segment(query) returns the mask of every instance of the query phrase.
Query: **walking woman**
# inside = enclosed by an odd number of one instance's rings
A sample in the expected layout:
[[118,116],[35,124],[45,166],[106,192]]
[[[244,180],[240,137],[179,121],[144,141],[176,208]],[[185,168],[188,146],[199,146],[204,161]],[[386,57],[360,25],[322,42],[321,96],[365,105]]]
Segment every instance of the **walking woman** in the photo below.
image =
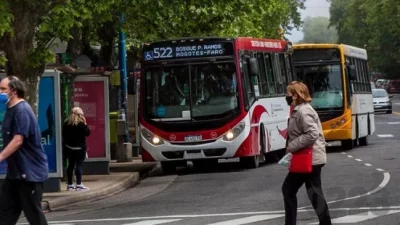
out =
[[326,156],[325,141],[320,120],[317,113],[310,104],[311,100],[308,89],[302,82],[294,81],[289,84],[287,88],[287,94],[286,98],[288,105],[294,108],[288,123],[288,138],[286,151],[293,153],[302,149],[313,145],[312,162],[312,173],[295,173],[289,172],[283,184],[282,189],[284,198],[285,214],[285,225],[296,225],[297,215],[297,192],[305,182],[305,184],[308,196],[316,213],[318,216],[320,225],[331,225],[331,220],[328,206],[322,191],[321,182],[321,170],[327,161]]
[[[86,137],[90,135],[90,131],[87,125],[82,109],[78,107],[74,107],[71,114],[66,122],[64,123],[62,135],[63,135],[63,141],[68,161],[67,175],[68,181],[67,190],[77,190],[77,191],[90,189],[82,185],[82,169],[84,161],[86,157],[86,152],[87,148],[86,143]],[[73,172],[75,168],[76,182],[76,186],[73,186]]]

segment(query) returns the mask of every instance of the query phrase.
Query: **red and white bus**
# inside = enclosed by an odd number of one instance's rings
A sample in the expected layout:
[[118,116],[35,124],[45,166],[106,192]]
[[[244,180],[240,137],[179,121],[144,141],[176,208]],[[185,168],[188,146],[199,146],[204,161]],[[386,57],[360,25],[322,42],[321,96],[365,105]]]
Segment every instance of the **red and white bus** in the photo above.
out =
[[219,159],[240,158],[240,162],[251,168],[255,168],[271,156],[270,152],[284,149],[285,147],[289,109],[285,99],[287,84],[293,80],[292,44],[287,41],[243,37],[239,38],[187,38],[149,43],[143,46],[142,72],[140,82],[140,146],[143,162],[160,161],[164,172],[173,172],[177,166],[187,165],[187,161],[192,161],[194,165],[204,166],[210,163],[217,163]]

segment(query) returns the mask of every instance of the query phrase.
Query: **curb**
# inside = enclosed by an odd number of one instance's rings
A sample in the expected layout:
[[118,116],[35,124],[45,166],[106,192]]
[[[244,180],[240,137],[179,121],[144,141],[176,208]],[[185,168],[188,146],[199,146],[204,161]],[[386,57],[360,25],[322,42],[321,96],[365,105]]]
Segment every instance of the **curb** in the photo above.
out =
[[120,179],[113,185],[98,189],[94,191],[90,192],[83,192],[76,195],[57,198],[53,200],[47,201],[42,201],[42,209],[45,211],[52,211],[66,207],[75,204],[83,202],[99,200],[103,198],[108,197],[122,191],[135,186],[140,182],[140,176],[138,172],[134,172]]

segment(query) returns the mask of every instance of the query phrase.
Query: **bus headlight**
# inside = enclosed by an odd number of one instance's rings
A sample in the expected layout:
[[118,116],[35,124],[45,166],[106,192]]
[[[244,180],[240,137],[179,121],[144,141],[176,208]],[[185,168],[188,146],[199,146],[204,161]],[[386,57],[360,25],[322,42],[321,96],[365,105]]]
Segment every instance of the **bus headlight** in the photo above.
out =
[[142,128],[141,131],[142,136],[147,140],[154,145],[160,145],[164,143],[163,140],[159,137],[155,135],[151,132],[144,128]]
[[333,123],[330,125],[331,129],[334,129],[343,125],[346,121],[343,117],[342,119],[341,119],[337,121],[335,122],[337,123]]
[[243,131],[245,127],[245,123],[243,122],[241,122],[232,129],[227,132],[223,137],[223,140],[227,141],[231,141],[238,137]]

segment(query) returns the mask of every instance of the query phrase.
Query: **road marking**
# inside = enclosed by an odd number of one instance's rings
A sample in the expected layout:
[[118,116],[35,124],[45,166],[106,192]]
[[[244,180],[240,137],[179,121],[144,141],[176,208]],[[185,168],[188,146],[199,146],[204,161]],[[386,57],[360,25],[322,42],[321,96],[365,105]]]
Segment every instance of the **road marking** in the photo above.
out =
[[347,155],[348,158],[353,158],[353,156],[351,155]]
[[236,219],[229,220],[221,222],[209,224],[207,225],[239,225],[248,224],[261,221],[278,218],[283,217],[284,217],[284,214],[273,214],[271,215],[261,215],[248,217]]
[[354,159],[357,160],[355,161],[362,162],[362,160],[357,158],[358,159]]
[[386,171],[385,170],[380,168],[378,168],[375,170],[382,172]]
[[364,165],[369,167],[372,166],[371,164],[367,163],[364,164]]
[[378,137],[382,138],[395,137],[391,134],[381,134],[376,136],[378,136]]
[[174,222],[182,220],[183,219],[166,219],[162,220],[149,220],[132,223],[126,224],[123,225],[154,225],[163,224],[167,223]]
[[[328,204],[333,203],[335,203],[350,200],[359,198],[373,194],[379,191],[385,187],[387,185],[390,180],[390,174],[387,172],[385,172],[383,173],[384,177],[382,181],[377,188],[376,188],[369,192],[359,195],[342,199],[331,201],[328,202]],[[299,209],[303,209],[313,207],[310,205],[308,206],[306,206],[298,208]]]
[[[400,210],[391,210],[389,211],[378,211],[372,212],[370,211],[353,215],[348,215],[346,216],[333,219],[332,218],[332,222],[333,224],[340,223],[347,223],[345,224],[352,223],[357,223],[372,219],[382,216],[383,216],[400,212]],[[312,224],[320,224],[318,223],[309,223]]]
[[[176,215],[160,216],[138,217],[111,218],[93,219],[78,220],[64,221],[49,221],[48,224],[67,225],[73,225],[74,223],[97,222],[123,221],[139,220],[173,219],[198,218],[205,217],[209,217],[232,216],[243,216],[256,215],[273,214],[277,215],[278,214],[283,214],[286,212],[283,210],[277,210],[275,211],[269,211],[247,212],[230,213],[212,214]],[[336,208],[330,208],[329,211],[375,211],[384,211],[388,212],[394,210],[400,211],[400,205],[398,206],[386,206],[372,207]],[[301,209],[297,211],[300,213],[305,212],[315,212],[314,209]],[[29,225],[29,223],[17,223],[20,224]]]

